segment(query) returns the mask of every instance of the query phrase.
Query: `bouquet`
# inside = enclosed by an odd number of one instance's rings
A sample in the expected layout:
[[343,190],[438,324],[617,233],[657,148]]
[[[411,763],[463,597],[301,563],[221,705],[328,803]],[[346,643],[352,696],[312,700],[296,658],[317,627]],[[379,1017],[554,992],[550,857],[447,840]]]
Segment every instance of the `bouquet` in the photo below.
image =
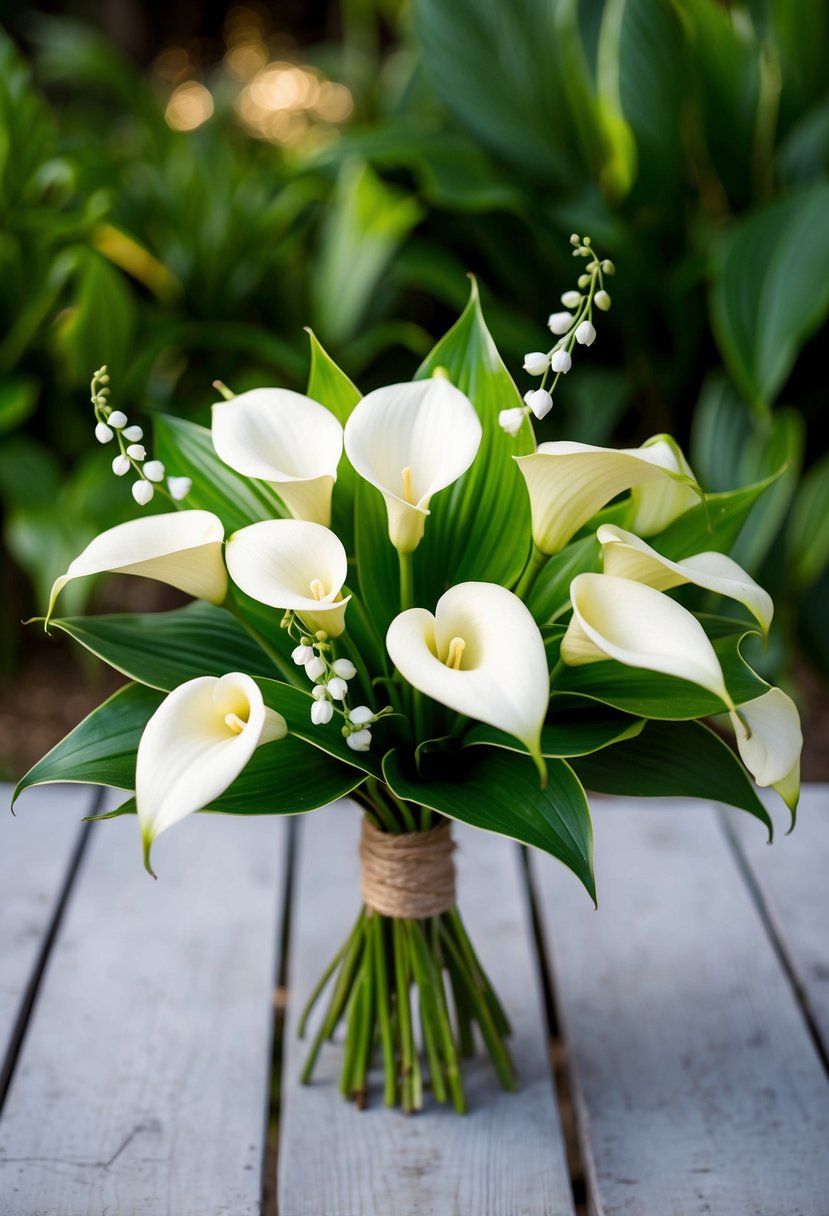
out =
[[[507,1047],[509,1024],[456,907],[450,821],[459,820],[545,851],[570,868],[595,900],[591,820],[585,789],[638,796],[691,795],[733,804],[772,826],[753,784],[774,787],[795,815],[802,734],[793,701],[758,677],[740,653],[746,635],[768,633],[773,611],[769,595],[725,554],[767,482],[706,496],[674,438],[663,434],[621,451],[568,441],[535,443],[531,420],[549,413],[558,381],[595,340],[598,315],[612,303],[604,282],[615,268],[574,234],[578,281],[549,320],[553,348],[527,354],[523,368],[537,383],[522,400],[486,329],[474,283],[468,307],[409,382],[360,393],[312,336],[308,394],[263,387],[235,396],[220,383],[210,431],[172,416],[156,418],[154,458],[148,458],[141,430],[113,405],[105,367],[91,382],[97,440],[117,448],[112,471],[131,478],[137,504],[170,507],[101,532],[54,583],[46,620],[131,679],[31,769],[16,791],[47,781],[87,781],[135,792],[112,814],[136,814],[145,864],[152,874],[156,838],[192,812],[297,814],[351,795],[365,812],[360,856],[363,908],[309,1002],[328,1001],[304,1071],[309,1079],[320,1044],[344,1025],[341,1093],[363,1105],[372,1058],[382,1057],[385,1103],[417,1111],[428,1084],[435,1099],[465,1109],[461,1061],[482,1041],[503,1087],[517,1083]],[[184,607],[154,614],[55,617],[56,602],[67,581],[110,571],[162,580],[196,600]],[[713,715],[734,735],[737,751],[701,720]]]

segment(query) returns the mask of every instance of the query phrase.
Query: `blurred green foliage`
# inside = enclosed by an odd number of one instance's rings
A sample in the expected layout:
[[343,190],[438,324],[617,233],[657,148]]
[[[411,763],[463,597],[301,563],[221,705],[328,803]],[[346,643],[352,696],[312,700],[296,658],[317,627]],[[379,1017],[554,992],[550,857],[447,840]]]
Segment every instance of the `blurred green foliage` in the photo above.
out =
[[766,670],[786,668],[799,631],[815,664],[829,674],[829,639],[820,624],[829,608],[829,463],[822,440],[824,390],[820,336],[829,306],[829,9],[819,0],[420,0],[367,2],[343,5],[343,42],[306,49],[305,58],[352,91],[354,114],[328,144],[282,147],[247,135],[235,109],[242,86],[221,66],[206,74],[216,112],[195,131],[170,130],[160,83],[140,77],[98,34],[54,21],[36,31],[34,61],[44,103],[10,43],[0,45],[0,269],[4,277],[0,355],[0,490],[8,502],[6,541],[44,603],[46,585],[95,530],[132,512],[127,487],[110,476],[106,452],[92,451],[84,388],[93,367],[109,364],[118,403],[129,412],[160,408],[206,420],[215,376],[239,390],[264,382],[302,387],[307,363],[297,334],[309,324],[342,366],[366,386],[407,377],[466,297],[465,272],[477,274],[496,341],[513,369],[544,341],[544,319],[576,277],[567,237],[585,231],[618,266],[611,313],[601,318],[598,343],[564,383],[542,437],[634,442],[663,429],[678,434],[702,483],[712,492],[747,484],[787,467],[747,524],[736,554],[781,604]]

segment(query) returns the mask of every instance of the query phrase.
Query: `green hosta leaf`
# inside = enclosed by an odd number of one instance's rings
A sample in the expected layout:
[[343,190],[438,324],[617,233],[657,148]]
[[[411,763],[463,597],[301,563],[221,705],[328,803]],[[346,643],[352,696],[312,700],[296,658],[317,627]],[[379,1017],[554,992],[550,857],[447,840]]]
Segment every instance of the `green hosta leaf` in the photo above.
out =
[[[257,749],[248,765],[226,792],[205,807],[204,811],[243,815],[294,814],[318,809],[348,794],[365,780],[365,774],[328,756],[320,756],[303,740],[289,735],[285,739],[267,744]],[[135,797],[129,799],[109,816],[136,812]]]
[[799,488],[788,524],[786,536],[789,564],[796,586],[800,589],[810,587],[821,575],[829,562],[829,455],[824,455],[806,473]]
[[123,377],[127,370],[136,318],[134,299],[123,276],[103,256],[92,250],[78,251],[78,279],[73,293],[74,305],[56,322],[56,338],[58,346],[68,363],[73,382],[82,383],[88,380],[91,370],[105,363],[115,377]]
[[164,463],[170,475],[191,477],[193,485],[190,494],[178,505],[182,508],[208,509],[222,519],[227,535],[249,523],[286,516],[286,511],[273,491],[265,484],[237,474],[220,460],[214,450],[210,431],[187,420],[166,415],[156,415],[155,422],[156,457]]
[[781,409],[776,411],[769,428],[758,427],[750,442],[744,448],[743,465],[754,478],[780,470],[775,483],[753,511],[745,527],[732,547],[731,556],[751,573],[756,573],[775,541],[795,492],[802,463],[805,441],[805,428],[803,416],[793,409]]
[[28,771],[15,788],[14,801],[26,789],[36,785],[60,782],[86,782],[130,790],[135,786],[135,756],[141,735],[147,722],[164,698],[164,694],[138,684],[129,684],[117,692],[88,716]]
[[133,679],[154,688],[169,691],[188,680],[203,675],[221,676],[231,671],[239,671],[255,676],[274,677],[274,664],[226,610],[207,603],[196,602],[169,612],[136,615],[126,614],[52,619],[51,626],[62,630],[114,668]]
[[365,608],[370,617],[375,634],[384,642],[389,624],[400,609],[400,595],[398,555],[389,538],[386,506],[380,491],[358,477],[355,498],[355,540],[360,591]]
[[410,775],[398,751],[390,751],[383,760],[383,776],[397,796],[431,808],[446,816],[536,847],[556,857],[575,873],[595,902],[595,883],[593,871],[593,836],[588,804],[583,789],[566,761],[553,759],[548,761],[548,786],[539,787],[538,773],[530,758],[499,748],[469,748],[465,764],[462,757],[454,756],[454,779],[422,781]]
[[[545,724],[541,734],[541,752],[545,758],[566,758],[590,754],[622,740],[638,735],[644,724],[643,720],[607,710],[585,710],[576,701],[576,708],[559,713],[554,720]],[[463,740],[463,746],[489,745],[524,754],[529,754],[520,741],[502,731],[484,724],[477,724],[468,731]],[[554,701],[554,710],[564,709]]]
[[735,229],[725,246],[711,300],[712,320],[718,343],[729,368],[751,404],[761,413],[767,412],[788,377],[803,342],[821,325],[829,305],[829,229],[823,220],[829,208],[829,184],[822,183],[756,211]]
[[[591,698],[631,714],[662,720],[680,720],[700,718],[725,712],[726,708],[717,696],[697,685],[679,678],[624,665],[610,660],[573,667],[561,664],[556,677],[552,706],[555,712],[555,695],[562,692]],[[768,684],[753,672],[740,654],[741,635],[715,639],[712,643],[720,661],[728,690],[735,704],[739,705],[762,695],[768,691]]]
[[648,539],[648,543],[660,553],[675,562],[703,551],[730,552],[754,504],[781,476],[781,470],[755,484],[731,491],[708,495],[705,503],[691,508],[660,533]]
[[[313,332],[309,330],[311,349],[311,363],[307,391],[307,395],[327,408],[344,425],[361,396],[358,389],[330,357],[319,342]],[[344,451],[338,467],[332,502],[332,529],[340,538],[348,553],[354,554],[354,502],[357,477]]]
[[429,609],[449,586],[472,579],[510,585],[519,577],[530,547],[529,501],[524,481],[512,456],[526,454],[535,449],[530,429],[526,424],[515,439],[506,435],[497,423],[500,410],[521,405],[519,394],[493,343],[481,311],[477,289],[473,281],[470,301],[460,319],[434,349],[418,371],[418,378],[426,378],[442,367],[454,385],[469,397],[481,420],[483,432],[480,448],[470,469],[456,482],[432,498],[424,539],[414,555],[415,581],[420,602]]
[[772,840],[772,822],[737,756],[715,733],[701,723],[689,722],[649,722],[638,736],[595,754],[574,760],[573,767],[586,787],[597,792],[638,797],[692,797],[721,802],[746,810],[764,823]]

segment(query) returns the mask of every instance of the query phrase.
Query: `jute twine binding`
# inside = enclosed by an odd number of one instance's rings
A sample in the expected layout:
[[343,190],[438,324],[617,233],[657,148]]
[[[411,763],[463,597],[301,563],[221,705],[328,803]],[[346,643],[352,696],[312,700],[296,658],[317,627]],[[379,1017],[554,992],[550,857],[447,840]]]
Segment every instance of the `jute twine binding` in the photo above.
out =
[[361,893],[366,906],[385,916],[406,919],[424,919],[450,910],[456,904],[455,869],[452,854],[455,847],[450,834],[450,824],[446,821],[427,831],[396,835],[378,830],[364,817],[360,847],[361,867]]

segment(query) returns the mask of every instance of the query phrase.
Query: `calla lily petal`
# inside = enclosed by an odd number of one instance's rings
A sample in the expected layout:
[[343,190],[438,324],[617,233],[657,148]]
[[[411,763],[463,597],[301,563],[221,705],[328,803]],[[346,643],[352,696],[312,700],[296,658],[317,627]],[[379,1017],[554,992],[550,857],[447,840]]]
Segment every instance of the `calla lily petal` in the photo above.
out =
[[225,555],[231,578],[240,589],[259,602],[278,608],[296,610],[310,631],[324,630],[332,637],[343,633],[345,607],[351,597],[342,598],[341,589],[347,576],[347,554],[339,538],[327,528],[317,523],[295,520],[272,520],[255,523],[239,530],[228,539]]
[[277,388],[259,388],[213,405],[212,436],[215,450],[222,461],[241,474],[267,482],[280,496],[295,518],[329,525],[331,516],[331,496],[343,444],[342,428],[336,417],[316,401],[293,391]]
[[450,588],[438,601],[434,616],[425,609],[413,608],[398,615],[389,627],[386,640],[387,650],[399,672],[416,689],[459,713],[501,729],[524,742],[543,774],[545,770],[540,748],[540,734],[549,701],[549,679],[543,639],[528,609],[515,595],[500,586],[483,582],[466,582]]
[[768,692],[740,706],[730,714],[741,758],[759,786],[776,788],[791,810],[795,809],[799,795],[799,763],[803,740],[798,712],[793,700],[778,688],[771,688]]
[[674,468],[684,479],[666,477],[633,485],[631,489],[631,505],[632,513],[628,521],[631,530],[643,536],[655,535],[700,501],[702,494],[692,470],[680,447],[672,436],[664,434],[652,437],[643,444],[642,450],[653,449],[664,459],[666,468]]
[[533,540],[538,549],[549,555],[559,552],[583,524],[621,492],[648,482],[677,484],[697,495],[703,493],[681,466],[674,447],[661,438],[634,449],[609,449],[571,441],[543,442],[535,453],[515,459],[525,479],[530,499]]
[[444,377],[384,387],[368,394],[355,408],[345,426],[345,451],[356,472],[382,492],[387,507],[390,539],[400,553],[414,551],[422,538],[432,495],[454,482],[471,466],[480,445],[482,425],[469,399]]
[[687,583],[692,583],[700,587],[742,603],[755,618],[765,633],[770,629],[773,613],[773,603],[770,596],[732,558],[717,552],[703,552],[674,562],[660,554],[637,536],[614,525],[601,525],[596,533],[603,548],[604,573],[635,580],[662,591]]
[[98,535],[70,565],[66,573],[55,580],[51,592],[46,621],[51,617],[57,597],[64,586],[75,578],[108,572],[128,574],[152,578],[177,588],[195,597],[219,604],[225,599],[227,592],[227,575],[222,557],[223,525],[215,514],[200,509],[138,518],[116,526]]
[[240,774],[258,746],[287,735],[287,724],[282,716],[264,705],[261,692],[252,677],[242,673],[230,673],[221,677],[205,676],[184,683],[167,696],[145,726],[138,748],[136,774],[136,804],[144,847],[145,865],[150,872],[149,850],[159,834],[192,813],[199,811],[224,792]]
[[716,653],[698,620],[677,602],[648,586],[634,581],[605,574],[584,573],[573,579],[570,590],[573,614],[562,642],[561,659],[572,666],[611,659],[626,665],[662,673],[687,680],[707,689],[722,699],[729,708],[733,706]]

